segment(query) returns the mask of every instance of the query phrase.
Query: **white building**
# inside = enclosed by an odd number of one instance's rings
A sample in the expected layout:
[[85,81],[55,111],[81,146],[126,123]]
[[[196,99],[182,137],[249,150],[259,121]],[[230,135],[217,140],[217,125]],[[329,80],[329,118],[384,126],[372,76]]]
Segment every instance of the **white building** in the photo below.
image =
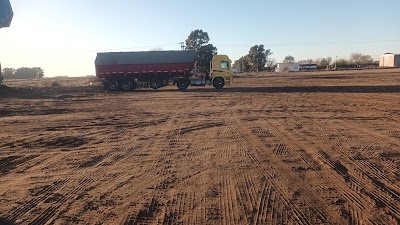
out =
[[276,68],[276,72],[298,72],[300,69],[300,65],[297,63],[278,63]]
[[400,67],[400,54],[387,53],[381,56],[380,55],[379,63],[379,67]]

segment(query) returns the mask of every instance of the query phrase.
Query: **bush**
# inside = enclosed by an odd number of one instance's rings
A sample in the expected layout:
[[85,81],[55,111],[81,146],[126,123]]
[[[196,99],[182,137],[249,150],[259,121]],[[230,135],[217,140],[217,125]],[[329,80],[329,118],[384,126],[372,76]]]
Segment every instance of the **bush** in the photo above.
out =
[[55,81],[54,80],[51,84],[51,87],[60,87],[61,85],[59,82]]

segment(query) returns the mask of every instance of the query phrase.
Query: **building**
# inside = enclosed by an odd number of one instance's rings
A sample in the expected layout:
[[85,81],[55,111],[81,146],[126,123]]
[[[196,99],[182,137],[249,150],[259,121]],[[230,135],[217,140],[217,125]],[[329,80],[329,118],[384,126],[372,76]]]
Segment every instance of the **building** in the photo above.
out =
[[400,67],[400,54],[386,53],[384,55],[380,56],[379,63],[379,67]]
[[276,72],[298,72],[300,69],[300,65],[297,63],[278,63],[276,67]]
[[300,64],[300,71],[313,71],[318,69],[318,65],[316,64]]

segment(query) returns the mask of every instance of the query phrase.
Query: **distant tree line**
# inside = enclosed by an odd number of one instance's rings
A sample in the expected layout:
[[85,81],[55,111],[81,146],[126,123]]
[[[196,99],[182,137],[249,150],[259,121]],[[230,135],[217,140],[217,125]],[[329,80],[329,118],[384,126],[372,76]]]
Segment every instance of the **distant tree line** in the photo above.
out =
[[4,79],[26,79],[39,78],[43,78],[44,76],[44,70],[40,67],[36,67],[30,68],[26,67],[22,67],[17,69],[11,68],[3,68],[2,71],[2,75]]
[[331,57],[313,59],[301,60],[297,61],[297,63],[302,64],[316,64],[320,69],[333,67],[336,65],[337,68],[356,68],[363,67],[374,64],[373,58],[369,55],[367,55],[360,53],[351,53],[349,59],[340,58],[334,61]]

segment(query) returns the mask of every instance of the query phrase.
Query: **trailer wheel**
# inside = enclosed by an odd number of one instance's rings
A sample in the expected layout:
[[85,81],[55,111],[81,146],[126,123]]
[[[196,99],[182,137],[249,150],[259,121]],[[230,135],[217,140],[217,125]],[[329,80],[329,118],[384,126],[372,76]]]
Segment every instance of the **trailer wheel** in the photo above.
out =
[[134,81],[130,80],[123,80],[122,83],[121,87],[123,91],[129,91],[133,90],[135,85],[134,86]]
[[213,81],[213,86],[217,89],[222,89],[224,87],[225,83],[223,79],[224,78],[217,77],[219,78],[215,78]]
[[119,90],[119,82],[116,80],[109,80],[107,83],[107,90],[111,91],[115,91]]
[[180,90],[184,90],[188,88],[189,84],[189,80],[187,79],[179,79],[176,84],[177,84],[178,89]]
[[157,89],[161,87],[162,85],[162,81],[158,79],[154,79],[150,81],[150,87],[154,89]]

